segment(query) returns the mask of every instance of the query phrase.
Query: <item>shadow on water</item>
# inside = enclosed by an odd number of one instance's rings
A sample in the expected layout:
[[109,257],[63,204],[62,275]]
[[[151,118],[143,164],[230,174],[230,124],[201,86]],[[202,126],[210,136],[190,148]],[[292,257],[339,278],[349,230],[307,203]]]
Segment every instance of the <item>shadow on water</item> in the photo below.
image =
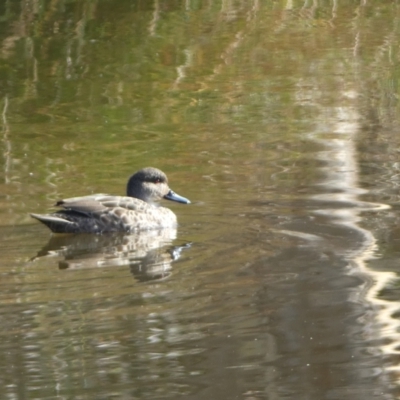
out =
[[51,236],[49,242],[30,261],[35,261],[43,257],[64,257],[58,263],[59,269],[81,269],[124,266],[128,266],[135,279],[142,282],[146,281],[164,279],[170,276],[173,262],[179,259],[182,250],[189,248],[191,244],[185,244],[181,246],[172,246],[172,242],[176,237],[176,229],[164,229],[143,232],[134,234],[112,234],[96,235],[92,234],[58,235]]

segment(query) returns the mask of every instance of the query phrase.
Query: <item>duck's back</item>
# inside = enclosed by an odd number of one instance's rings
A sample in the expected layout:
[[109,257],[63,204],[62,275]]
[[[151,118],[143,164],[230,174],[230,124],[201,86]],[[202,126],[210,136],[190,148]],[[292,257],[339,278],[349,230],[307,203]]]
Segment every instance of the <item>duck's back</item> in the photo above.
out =
[[56,205],[65,208],[52,214],[41,215],[39,214],[30,214],[34,217],[49,227],[54,233],[94,233],[117,232],[134,232],[142,230],[168,228],[176,226],[177,220],[175,214],[170,210],[166,208],[156,206],[135,198],[124,196],[113,196],[102,194],[71,198],[59,201]]

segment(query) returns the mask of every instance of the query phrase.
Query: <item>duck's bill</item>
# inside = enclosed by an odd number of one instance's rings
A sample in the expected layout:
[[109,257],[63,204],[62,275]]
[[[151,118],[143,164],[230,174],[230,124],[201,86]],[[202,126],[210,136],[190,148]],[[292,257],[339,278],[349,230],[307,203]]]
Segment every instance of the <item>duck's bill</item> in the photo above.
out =
[[168,194],[164,196],[165,199],[173,201],[180,202],[178,203],[190,204],[190,200],[189,200],[186,198],[177,194],[171,190],[170,190]]

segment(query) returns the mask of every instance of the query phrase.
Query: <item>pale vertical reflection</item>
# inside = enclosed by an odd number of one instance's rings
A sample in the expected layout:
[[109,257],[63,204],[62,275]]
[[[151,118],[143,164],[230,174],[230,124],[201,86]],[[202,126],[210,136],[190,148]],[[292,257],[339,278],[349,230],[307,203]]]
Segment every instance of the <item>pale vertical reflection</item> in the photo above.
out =
[[154,36],[156,33],[157,24],[159,20],[160,16],[160,8],[159,1],[157,0],[154,1],[154,6],[153,17],[150,21],[149,26],[149,34],[150,36]]
[[191,65],[192,67],[193,61],[193,50],[191,49],[186,49],[185,51],[184,49],[185,59],[185,63],[177,67],[177,77],[174,82],[172,86],[172,89],[177,89],[180,83],[186,76],[186,69],[190,68]]
[[[327,215],[339,224],[347,226],[353,230],[357,231],[362,239],[354,250],[346,251],[346,256],[349,260],[348,273],[363,276],[363,284],[358,290],[351,293],[350,301],[358,302],[365,305],[365,314],[358,320],[364,325],[365,343],[374,342],[373,346],[369,349],[372,354],[394,355],[399,353],[400,341],[397,332],[400,326],[397,319],[392,317],[400,308],[400,302],[388,301],[379,298],[379,292],[392,280],[397,276],[393,273],[377,271],[370,269],[367,261],[376,257],[376,239],[371,232],[360,227],[359,223],[362,219],[361,212],[366,211],[378,211],[389,208],[389,205],[363,202],[358,200],[358,196],[366,191],[359,187],[359,170],[357,160],[356,138],[359,128],[358,122],[360,118],[355,107],[320,108],[320,125],[307,137],[311,140],[317,142],[326,149],[317,155],[327,165],[323,169],[325,176],[320,185],[326,188],[326,193],[313,196],[314,200],[332,203],[350,204],[346,207],[318,210],[317,213]],[[313,94],[300,90],[298,94],[298,102],[310,104]],[[348,101],[358,96],[354,91],[342,92],[343,100]],[[400,366],[394,365],[384,369],[399,371]],[[384,341],[376,339],[384,339],[385,343],[377,344]]]
[[332,19],[331,17],[330,22],[333,26],[333,21],[336,19],[337,15],[337,8],[338,10],[337,1],[335,0],[332,3]]
[[288,10],[294,9],[293,8],[293,2],[292,0],[288,0],[286,3],[285,9]]
[[11,142],[9,138],[9,131],[10,133],[9,125],[7,121],[8,99],[5,95],[4,101],[4,105],[2,113],[3,133],[4,153],[3,151],[4,161],[4,180],[7,185],[10,181],[10,176],[9,178],[11,163]]

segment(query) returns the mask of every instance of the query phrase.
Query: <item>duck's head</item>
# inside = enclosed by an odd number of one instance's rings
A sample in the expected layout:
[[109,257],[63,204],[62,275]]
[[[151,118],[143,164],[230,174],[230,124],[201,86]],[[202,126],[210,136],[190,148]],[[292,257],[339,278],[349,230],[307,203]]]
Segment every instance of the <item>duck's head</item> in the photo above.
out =
[[186,204],[190,204],[189,200],[177,194],[170,189],[168,185],[168,179],[164,172],[156,168],[148,167],[140,170],[130,177],[127,186],[127,196],[137,198],[149,203],[159,202],[162,198]]

